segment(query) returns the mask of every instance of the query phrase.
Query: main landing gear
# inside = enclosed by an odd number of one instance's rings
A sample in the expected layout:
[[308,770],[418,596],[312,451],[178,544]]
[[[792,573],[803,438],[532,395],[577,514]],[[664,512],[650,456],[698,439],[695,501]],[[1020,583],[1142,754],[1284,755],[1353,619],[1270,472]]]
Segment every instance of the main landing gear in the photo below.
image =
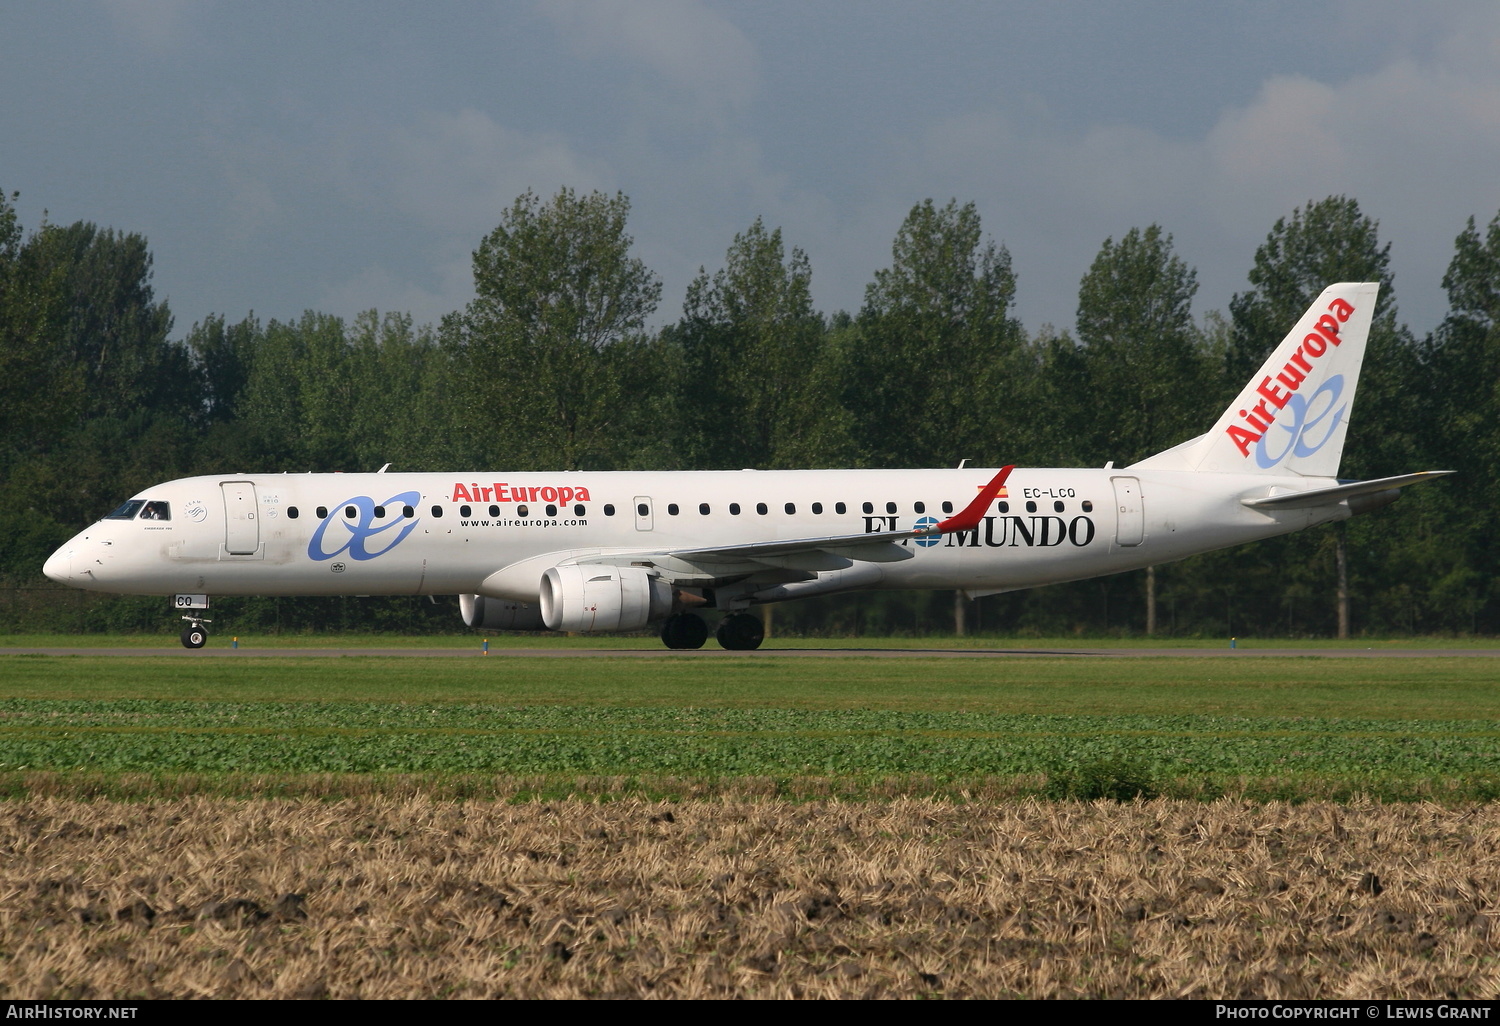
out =
[[691,613],[680,613],[668,617],[662,624],[661,637],[665,645],[671,649],[699,649],[705,644],[708,634],[707,625],[701,617]]
[[188,621],[188,625],[182,631],[180,636],[182,645],[189,649],[199,649],[205,646],[208,636],[208,632],[204,624],[210,621],[203,619],[183,615],[182,620]]
[[[744,613],[733,613],[723,617],[715,637],[722,648],[729,650],[753,650],[759,647],[764,638],[764,625],[758,617]],[[662,624],[661,639],[668,648],[681,650],[702,648],[708,638],[708,627],[701,617],[692,613],[681,613],[668,617]]]
[[733,613],[724,617],[717,630],[716,637],[721,647],[727,650],[753,650],[758,648],[764,639],[764,625],[761,619],[747,613]]

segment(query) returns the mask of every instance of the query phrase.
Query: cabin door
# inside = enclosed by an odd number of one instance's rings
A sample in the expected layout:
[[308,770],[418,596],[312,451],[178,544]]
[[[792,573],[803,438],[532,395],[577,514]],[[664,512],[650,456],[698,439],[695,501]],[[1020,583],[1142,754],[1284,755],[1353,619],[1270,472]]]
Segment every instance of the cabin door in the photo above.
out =
[[1139,479],[1133,477],[1115,477],[1111,479],[1113,484],[1117,511],[1117,525],[1116,544],[1123,547],[1135,546],[1142,543],[1144,531],[1144,520]]
[[226,526],[225,551],[232,555],[253,555],[260,549],[259,525],[254,484],[250,482],[222,482],[221,487],[224,501]]

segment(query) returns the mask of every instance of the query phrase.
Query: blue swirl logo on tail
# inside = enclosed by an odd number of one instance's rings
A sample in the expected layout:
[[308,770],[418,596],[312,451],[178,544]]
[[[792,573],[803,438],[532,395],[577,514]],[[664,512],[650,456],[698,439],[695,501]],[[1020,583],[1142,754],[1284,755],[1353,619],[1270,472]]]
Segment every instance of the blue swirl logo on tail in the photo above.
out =
[[[1344,383],[1343,375],[1332,375],[1308,398],[1295,394],[1289,397],[1286,408],[1259,439],[1254,449],[1257,464],[1264,469],[1272,469],[1291,453],[1300,459],[1312,456],[1330,440],[1347,413],[1348,405],[1338,406]],[[1273,433],[1279,433],[1280,452],[1274,454],[1267,449]],[[1315,430],[1321,426],[1321,436],[1314,438]],[[1319,401],[1326,395],[1326,402]]]

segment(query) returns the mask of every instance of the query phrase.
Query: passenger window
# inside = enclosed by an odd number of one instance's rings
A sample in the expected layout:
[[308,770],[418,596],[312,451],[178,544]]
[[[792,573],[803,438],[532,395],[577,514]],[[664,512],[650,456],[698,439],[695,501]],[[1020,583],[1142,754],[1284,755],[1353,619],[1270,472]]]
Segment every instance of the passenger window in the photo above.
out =
[[867,501],[862,504],[862,511],[866,514],[872,514],[874,510],[873,503]]
[[613,504],[605,504],[603,508],[604,515],[611,517],[615,515],[615,508]]
[[669,516],[677,516],[679,513],[679,506],[675,503],[669,503],[667,509]]
[[637,507],[637,515],[644,518],[650,516],[650,509],[648,505],[644,503],[640,503]]
[[914,502],[914,512],[920,515],[925,513],[925,503],[921,501]]
[[519,504],[516,511],[518,517],[525,518],[529,516],[529,510],[528,506],[524,504]]
[[492,517],[498,517],[500,513],[499,505],[493,504],[489,506],[489,515]]
[[344,512],[347,519],[355,519],[357,516],[357,510],[355,506],[351,505],[345,507]]
[[836,514],[842,515],[847,512],[847,505],[843,502],[836,502],[835,509]]
[[1027,513],[1035,513],[1037,510],[1036,502],[1028,500],[1025,505]]
[[120,520],[128,520],[134,517],[144,504],[143,500],[129,500],[118,507],[112,512],[106,515],[103,519]]
[[700,515],[706,516],[710,514],[710,505],[707,503],[701,503],[699,506]]
[[434,504],[431,508],[431,515],[435,518],[441,518],[443,514],[442,506]]
[[756,504],[756,512],[760,515],[766,515],[768,512],[768,507],[766,503],[762,502]]
[[586,510],[584,505],[580,504],[576,504],[573,508],[574,515],[578,517],[582,517],[586,515]]
[[1093,512],[1093,505],[1091,501],[1085,500],[1082,504],[1082,510],[1086,513]]
[[895,514],[897,511],[897,504],[894,502],[887,502],[885,506],[886,512],[888,514]]
[[165,521],[170,520],[169,504],[162,501],[148,501],[140,515],[140,519],[145,520]]
[[1054,511],[1058,513],[1063,513],[1065,506],[1062,501],[1055,501],[1053,505],[1054,505]]
[[386,514],[385,506],[376,506],[373,511],[376,518],[384,518]]
[[821,515],[823,512],[823,506],[821,502],[815,502],[811,504],[811,510],[814,515]]
[[403,516],[406,518],[412,518],[415,512],[413,507],[410,505],[403,505]]
[[549,517],[556,517],[558,507],[554,504],[548,504],[546,507],[546,515]]
[[325,519],[328,515],[328,511],[326,506],[319,506],[316,510],[316,514],[319,519]]
[[741,512],[741,506],[737,503],[731,503],[729,506],[729,511],[731,515],[739,516]]
[[787,502],[784,507],[786,514],[791,515],[795,515],[796,509],[794,503]]
[[1009,503],[1005,501],[998,502],[998,511],[1003,514],[1009,513],[1010,508]]
[[298,507],[292,506],[287,508],[287,517],[290,519],[297,519],[299,515]]
[[458,509],[461,516],[466,518],[471,516],[472,510],[469,505],[463,505]]
[[944,514],[953,514],[953,505],[951,501],[943,501],[941,507]]

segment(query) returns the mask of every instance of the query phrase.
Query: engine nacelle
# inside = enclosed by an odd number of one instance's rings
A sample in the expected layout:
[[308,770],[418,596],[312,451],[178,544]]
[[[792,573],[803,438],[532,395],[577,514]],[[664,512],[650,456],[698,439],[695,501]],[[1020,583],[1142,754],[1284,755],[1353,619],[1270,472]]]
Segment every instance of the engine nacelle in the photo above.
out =
[[601,632],[638,630],[670,613],[673,605],[672,588],[668,583],[638,567],[562,565],[550,568],[543,574],[540,585],[540,603],[542,620],[549,629],[557,631]]
[[539,607],[509,600],[472,594],[461,594],[459,598],[460,610],[464,624],[471,628],[524,631],[545,629]]

